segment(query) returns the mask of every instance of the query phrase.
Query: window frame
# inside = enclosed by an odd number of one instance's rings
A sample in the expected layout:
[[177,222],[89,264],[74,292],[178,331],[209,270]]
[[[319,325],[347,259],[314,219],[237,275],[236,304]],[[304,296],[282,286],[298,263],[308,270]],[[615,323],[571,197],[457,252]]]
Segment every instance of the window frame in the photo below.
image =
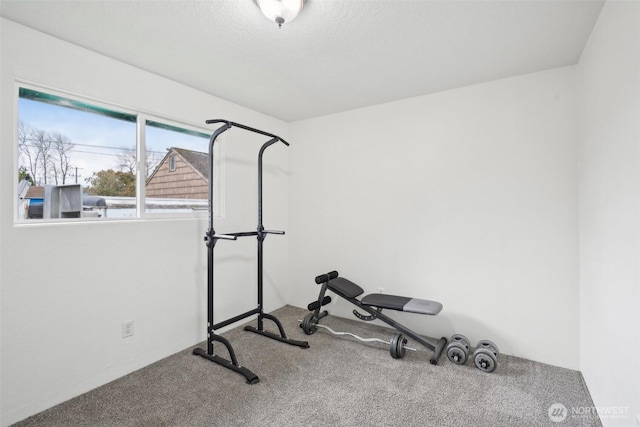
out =
[[[140,113],[137,120],[145,125],[137,127],[142,130],[140,137],[141,142],[138,145],[138,159],[144,159],[146,155],[146,122],[151,122],[155,124],[162,124],[177,128],[199,133],[213,134],[214,129],[204,127],[170,119],[157,115]],[[225,157],[223,144],[219,143],[214,145],[214,174],[213,178],[214,186],[214,218],[224,218],[224,207]],[[138,178],[137,178],[141,188],[138,188],[137,194],[141,194],[142,203],[137,204],[140,210],[139,214],[139,218],[179,218],[208,217],[208,209],[200,210],[187,213],[170,212],[164,213],[145,212],[146,200],[146,179],[144,167],[137,167]],[[203,152],[209,153],[209,139],[204,149]],[[224,141],[224,137],[219,139]]]
[[[14,125],[13,148],[13,186],[14,226],[40,226],[48,224],[56,224],[71,223],[76,224],[150,220],[191,219],[204,218],[208,217],[208,209],[198,210],[191,212],[145,212],[146,200],[145,188],[146,180],[144,160],[146,153],[146,130],[147,122],[159,124],[192,132],[210,135],[216,130],[211,128],[165,115],[132,108],[54,88],[44,85],[17,79],[14,83]],[[96,218],[86,217],[82,218],[30,219],[20,219],[19,210],[21,205],[18,196],[18,173],[20,165],[19,159],[18,134],[20,119],[19,105],[21,88],[29,91],[33,91],[87,105],[98,110],[103,109],[110,112],[135,117],[136,135],[136,195],[135,200],[136,208],[135,217],[117,218]],[[214,218],[224,218],[224,196],[225,158],[223,144],[214,144],[214,158],[215,164],[213,177],[214,189]],[[201,152],[209,153],[209,145],[208,140]]]

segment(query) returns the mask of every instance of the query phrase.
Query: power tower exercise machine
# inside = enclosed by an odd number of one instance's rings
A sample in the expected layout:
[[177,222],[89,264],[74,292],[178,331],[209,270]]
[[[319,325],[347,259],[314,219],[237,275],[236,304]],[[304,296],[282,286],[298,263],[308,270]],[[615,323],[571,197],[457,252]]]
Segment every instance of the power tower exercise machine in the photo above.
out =
[[[259,382],[259,377],[247,368],[239,364],[234,350],[229,340],[217,334],[216,330],[227,326],[257,314],[257,328],[250,326],[245,326],[244,330],[258,334],[292,345],[302,348],[308,348],[309,344],[305,341],[299,341],[288,338],[280,321],[274,316],[263,311],[263,243],[268,234],[284,235],[285,231],[265,230],[262,220],[262,169],[264,151],[272,145],[280,141],[285,145],[290,146],[285,140],[275,135],[227,120],[213,119],[205,121],[208,124],[223,123],[210,137],[208,162],[209,166],[208,205],[209,218],[208,223],[208,229],[204,238],[208,251],[208,297],[207,350],[198,347],[193,350],[193,354],[200,356],[244,376],[248,384],[255,384]],[[214,212],[213,208],[214,198],[213,192],[214,150],[214,145],[217,138],[232,126],[272,138],[260,147],[258,158],[258,225],[256,231],[240,232],[224,234],[216,234],[213,224]],[[258,304],[256,308],[223,321],[214,324],[214,249],[218,240],[236,240],[240,237],[257,236],[257,294]],[[216,341],[223,344],[228,351],[230,360],[214,354],[214,345]],[[279,331],[280,335],[264,330],[264,319],[273,320]]]

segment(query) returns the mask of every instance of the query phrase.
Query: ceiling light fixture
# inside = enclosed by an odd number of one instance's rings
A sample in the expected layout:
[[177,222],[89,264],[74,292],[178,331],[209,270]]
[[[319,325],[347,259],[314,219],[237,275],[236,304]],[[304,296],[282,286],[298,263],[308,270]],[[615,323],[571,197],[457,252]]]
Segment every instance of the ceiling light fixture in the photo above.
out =
[[277,23],[280,29],[284,23],[289,22],[296,18],[302,9],[306,1],[307,0],[254,0],[260,8],[263,14],[271,21]]

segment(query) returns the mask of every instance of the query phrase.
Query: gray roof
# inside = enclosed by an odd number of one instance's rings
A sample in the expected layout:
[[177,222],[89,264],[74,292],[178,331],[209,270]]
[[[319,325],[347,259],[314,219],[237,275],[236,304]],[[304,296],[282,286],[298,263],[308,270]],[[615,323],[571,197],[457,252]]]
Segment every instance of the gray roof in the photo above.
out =
[[173,147],[172,149],[185,159],[189,164],[201,174],[204,178],[209,179],[209,169],[208,160],[209,156],[208,153],[204,153],[196,151],[185,149]]

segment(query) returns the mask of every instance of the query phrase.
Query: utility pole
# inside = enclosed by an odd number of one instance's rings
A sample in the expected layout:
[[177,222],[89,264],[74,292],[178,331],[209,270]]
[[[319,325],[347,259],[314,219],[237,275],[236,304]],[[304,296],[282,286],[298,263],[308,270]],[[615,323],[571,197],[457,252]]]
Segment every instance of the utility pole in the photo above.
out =
[[75,184],[79,183],[78,182],[78,178],[82,176],[78,175],[78,169],[82,169],[84,168],[80,168],[76,166],[72,168],[76,169],[75,170],[75,174],[70,175],[75,177]]

